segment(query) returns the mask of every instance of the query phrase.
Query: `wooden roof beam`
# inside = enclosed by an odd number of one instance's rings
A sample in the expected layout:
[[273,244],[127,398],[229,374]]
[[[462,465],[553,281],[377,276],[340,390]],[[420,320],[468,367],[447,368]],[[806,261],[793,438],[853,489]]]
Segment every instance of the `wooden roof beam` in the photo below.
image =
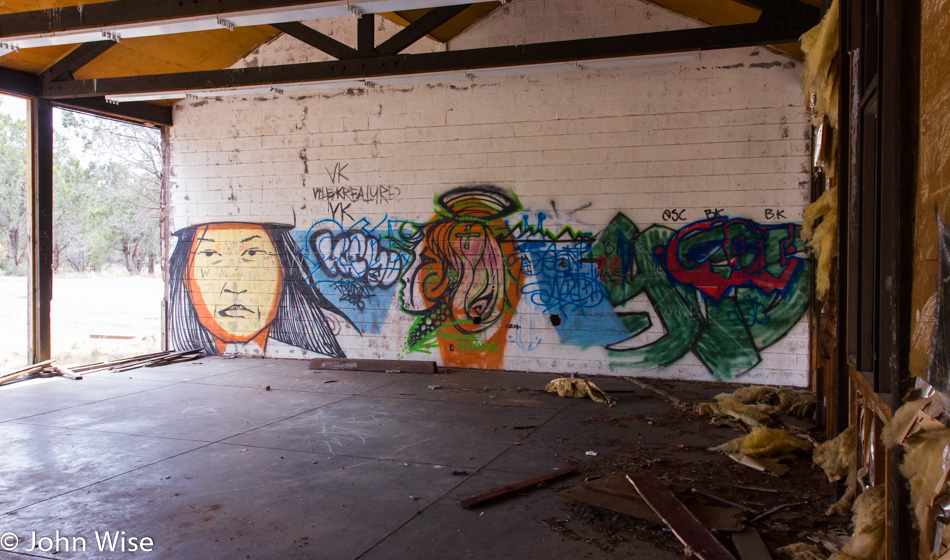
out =
[[[106,102],[105,98],[101,96],[95,96],[79,99],[71,99],[54,101],[50,104],[54,106],[148,126],[172,125],[172,113],[171,108],[158,106],[147,103],[125,103],[118,105]],[[0,93],[33,100],[40,99],[42,84],[38,76],[30,73],[0,67]]]
[[192,0],[184,2],[177,0],[152,0],[146,3],[139,0],[115,0],[110,2],[94,3],[83,5],[4,14],[0,15],[0,37],[13,41],[19,36],[85,30],[95,30],[105,27],[130,25],[228,13],[284,7],[330,3],[335,0],[218,0],[210,1]]
[[40,75],[40,80],[45,83],[62,79],[72,79],[72,73],[84,66],[116,44],[115,42],[110,40],[85,43],[78,46]]
[[353,3],[343,0],[154,0],[146,2],[139,0],[113,0],[113,1],[22,12],[0,14],[0,39],[22,48],[81,43],[110,38],[132,38],[218,29],[260,25],[316,19],[387,12],[409,8],[421,9],[456,4],[468,4],[467,0],[359,0]]
[[700,28],[512,46],[482,48],[454,51],[362,57],[349,60],[192,72],[52,82],[43,85],[42,94],[51,99],[64,99],[129,94],[168,93],[198,89],[248,87],[348,79],[356,79],[436,72],[458,71],[666,53],[788,43],[797,41],[809,25],[798,21],[771,21],[726,26]]
[[52,101],[52,105],[56,107],[122,121],[151,127],[172,125],[172,107],[164,107],[145,102],[135,102],[116,104],[107,102],[104,97],[93,97],[80,99],[58,100]]

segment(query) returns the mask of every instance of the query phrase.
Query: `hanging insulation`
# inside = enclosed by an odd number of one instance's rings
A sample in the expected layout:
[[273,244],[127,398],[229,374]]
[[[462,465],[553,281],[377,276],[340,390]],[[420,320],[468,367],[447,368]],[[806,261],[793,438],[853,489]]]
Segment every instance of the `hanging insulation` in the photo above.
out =
[[838,218],[837,187],[833,187],[825,192],[814,202],[806,208],[803,215],[802,238],[817,257],[816,280],[816,294],[819,300],[824,300],[830,288],[832,259],[838,254]]
[[815,447],[813,455],[813,460],[816,465],[823,469],[829,481],[833,482],[849,476],[855,469],[856,459],[855,445],[856,441],[855,432],[857,428],[853,424],[837,437]]
[[840,478],[846,477],[845,488],[845,494],[826,511],[826,515],[845,515],[851,512],[851,506],[856,494],[857,461],[856,454],[856,426],[853,424],[835,438],[816,447],[812,457],[815,464],[822,468],[830,481],[840,480]]
[[838,0],[834,0],[820,23],[801,36],[801,46],[805,56],[803,67],[803,80],[807,102],[814,93],[816,97],[814,111],[818,116],[827,115],[831,126],[838,129],[838,85],[839,63],[837,56],[839,44],[839,15]]
[[884,560],[885,521],[886,517],[885,490],[884,485],[877,485],[869,488],[862,492],[854,501],[852,521],[854,528],[854,532],[850,540],[839,554],[834,555],[828,560]]
[[[944,428],[939,430],[925,431],[913,436],[904,443],[905,455],[900,471],[910,483],[911,491],[911,500],[914,510],[915,524],[920,532],[922,543],[935,542],[934,533],[936,524],[933,506],[936,498],[947,491],[944,474],[950,465],[950,429]],[[940,538],[945,544],[950,540],[945,530]]]

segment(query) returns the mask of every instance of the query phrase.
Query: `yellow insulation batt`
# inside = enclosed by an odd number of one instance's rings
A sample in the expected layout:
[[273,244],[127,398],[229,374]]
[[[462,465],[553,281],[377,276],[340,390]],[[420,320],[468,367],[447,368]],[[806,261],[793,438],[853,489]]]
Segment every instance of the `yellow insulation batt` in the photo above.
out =
[[759,410],[767,414],[782,413],[790,414],[799,417],[807,417],[813,413],[816,402],[815,397],[810,393],[784,388],[777,388],[769,386],[750,386],[740,388],[733,392],[716,395],[716,401],[722,403],[729,401],[750,405],[756,405]]
[[744,404],[729,400],[721,402],[700,403],[697,408],[698,413],[701,414],[715,417],[735,419],[750,427],[766,426],[772,423],[769,415],[759,410],[753,406]]
[[779,413],[792,415],[801,418],[807,418],[813,415],[817,401],[811,393],[767,386],[743,386],[732,393],[719,394],[715,397],[716,402],[700,403],[697,408],[698,413],[715,417],[723,417],[735,419],[752,428],[774,424],[770,415]]
[[[831,267],[832,260],[838,253],[837,186],[826,191],[814,202],[806,208],[803,215],[802,232],[802,238],[817,257],[816,283],[816,294],[819,300],[823,301],[830,287]],[[818,220],[822,220],[816,227],[815,224]]]
[[757,427],[749,434],[732,440],[709,450],[727,453],[740,453],[751,457],[780,458],[786,457],[796,452],[809,450],[811,445],[783,430],[761,427]]
[[838,82],[839,64],[837,57],[839,31],[839,17],[838,0],[834,0],[820,23],[801,36],[801,46],[805,56],[803,66],[803,82],[806,95],[806,104],[812,93],[816,95],[815,113],[819,115],[827,115],[832,128],[838,129]]
[[919,412],[931,402],[931,398],[918,398],[906,402],[893,414],[891,419],[884,427],[881,434],[882,441],[886,446],[891,447],[902,443],[907,428],[911,422],[915,420]]
[[617,403],[617,399],[608,395],[592,382],[587,380],[575,378],[559,378],[549,382],[544,389],[548,392],[557,393],[560,397],[573,398],[584,398],[588,397],[597,402],[609,404],[611,407]]

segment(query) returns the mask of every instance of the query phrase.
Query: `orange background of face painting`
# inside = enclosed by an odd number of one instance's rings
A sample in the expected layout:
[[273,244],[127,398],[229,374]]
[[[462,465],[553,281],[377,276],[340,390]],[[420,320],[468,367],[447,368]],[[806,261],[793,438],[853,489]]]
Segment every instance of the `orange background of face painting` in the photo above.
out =
[[235,336],[220,326],[207,306],[197,285],[194,275],[194,266],[195,248],[205,232],[227,229],[238,229],[259,230],[266,236],[277,249],[272,237],[266,229],[256,224],[234,223],[222,223],[209,225],[196,232],[189,254],[185,275],[185,281],[188,288],[190,298],[202,325],[210,331],[221,354],[225,349],[228,342],[247,342],[252,340],[263,350],[265,346],[271,324],[276,316],[281,297],[281,288],[283,281],[283,271],[279,270],[279,280],[274,294],[270,312],[266,321],[266,325],[260,332],[245,336]]

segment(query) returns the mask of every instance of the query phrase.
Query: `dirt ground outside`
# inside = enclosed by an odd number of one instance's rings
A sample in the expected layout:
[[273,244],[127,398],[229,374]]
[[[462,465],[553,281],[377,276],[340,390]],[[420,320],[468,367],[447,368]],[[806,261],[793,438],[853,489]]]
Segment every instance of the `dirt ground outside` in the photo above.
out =
[[[54,276],[51,327],[52,358],[65,365],[88,363],[152,352],[161,350],[161,303],[164,285],[160,276],[134,276],[105,274],[96,276]],[[27,335],[27,278],[20,276],[0,277],[0,372],[26,365]],[[128,338],[104,338],[100,337],[132,337]]]

